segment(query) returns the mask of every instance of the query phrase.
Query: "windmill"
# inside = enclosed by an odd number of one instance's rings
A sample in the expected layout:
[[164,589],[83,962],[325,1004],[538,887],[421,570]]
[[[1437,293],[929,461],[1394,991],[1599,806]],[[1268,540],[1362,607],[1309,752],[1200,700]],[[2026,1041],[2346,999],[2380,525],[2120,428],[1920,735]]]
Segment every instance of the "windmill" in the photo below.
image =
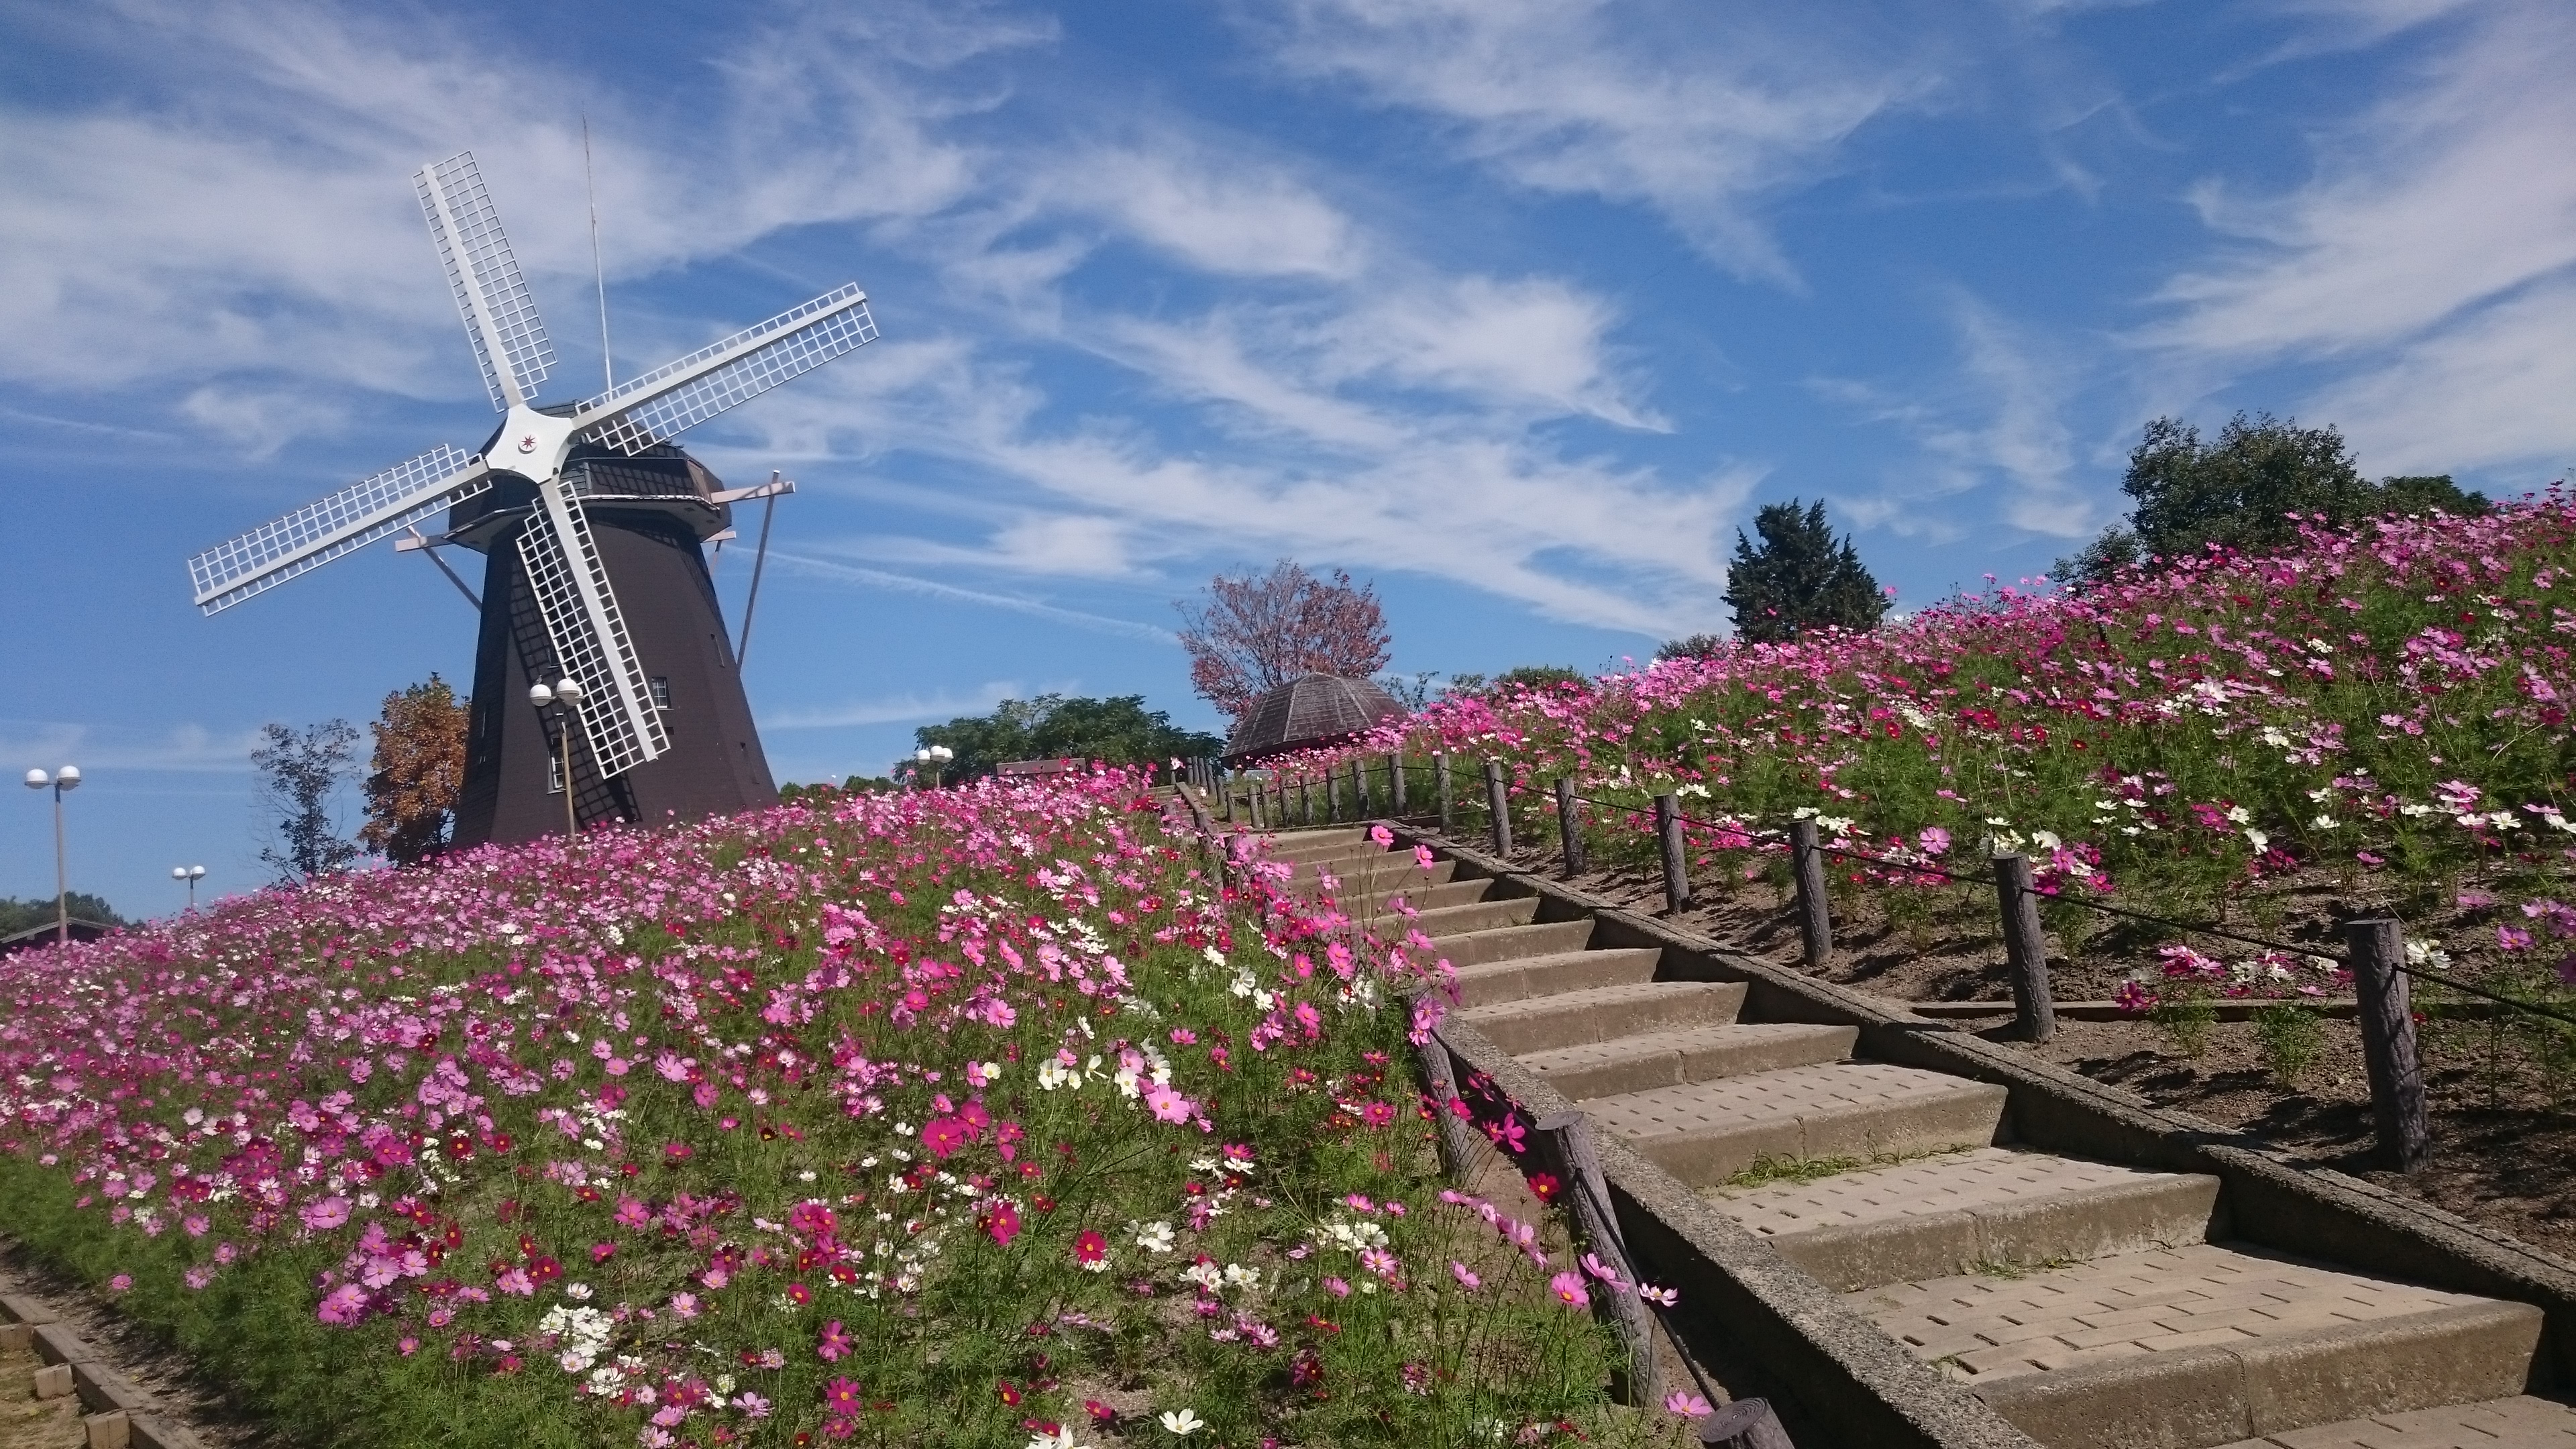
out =
[[[487,555],[481,595],[447,572],[481,611],[465,779],[455,813],[458,845],[531,838],[566,820],[560,793],[569,791],[583,821],[687,819],[776,801],[700,546],[730,536],[730,504],[792,491],[787,481],[730,490],[670,441],[681,432],[876,338],[864,292],[849,284],[582,402],[538,406],[535,393],[553,362],[552,348],[469,151],[419,171],[415,185],[501,426],[473,453],[444,444],[195,556],[189,563],[197,606],[209,616],[381,539],[399,534],[398,550],[457,545]],[[527,702],[529,684],[578,680],[577,725]],[[420,525],[442,509],[449,515],[440,535],[422,534]]]

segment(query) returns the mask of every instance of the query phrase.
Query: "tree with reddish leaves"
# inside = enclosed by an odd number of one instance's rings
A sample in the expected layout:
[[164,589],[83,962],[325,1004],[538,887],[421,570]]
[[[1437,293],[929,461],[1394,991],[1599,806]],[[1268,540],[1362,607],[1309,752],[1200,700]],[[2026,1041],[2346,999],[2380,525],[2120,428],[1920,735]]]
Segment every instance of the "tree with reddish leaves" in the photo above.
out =
[[1179,637],[1191,658],[1195,691],[1238,721],[1262,693],[1309,674],[1366,679],[1389,662],[1389,636],[1372,586],[1354,586],[1347,572],[1336,570],[1326,580],[1285,558],[1266,573],[1215,576],[1199,599],[1176,602],[1186,624]]
[[368,820],[360,832],[360,842],[401,865],[416,864],[444,844],[464,773],[468,709],[435,672],[428,681],[387,695],[380,718],[372,726],[375,740],[371,771],[364,781]]

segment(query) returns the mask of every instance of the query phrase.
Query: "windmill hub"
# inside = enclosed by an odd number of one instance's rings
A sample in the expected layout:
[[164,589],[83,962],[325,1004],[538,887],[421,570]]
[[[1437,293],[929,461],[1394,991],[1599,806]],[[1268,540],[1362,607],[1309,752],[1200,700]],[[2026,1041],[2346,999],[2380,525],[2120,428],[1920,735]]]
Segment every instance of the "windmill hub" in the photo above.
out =
[[541,486],[552,483],[559,477],[575,436],[583,429],[576,416],[553,416],[522,403],[512,406],[482,457],[487,468],[514,473]]
[[[504,419],[477,455],[444,444],[190,559],[196,604],[209,616],[392,534],[431,556],[451,542],[486,553],[486,586],[479,598],[448,573],[482,612],[465,779],[456,809],[457,842],[523,839],[566,817],[542,797],[567,793],[572,815],[633,820],[706,814],[775,802],[700,543],[723,536],[726,504],[793,491],[790,482],[727,491],[671,441],[684,431],[876,338],[864,292],[849,284],[579,403],[537,406],[537,392],[555,358],[470,152],[418,172],[415,185],[492,404]],[[579,723],[567,741],[545,733],[567,727],[525,706],[527,685],[570,679]],[[446,510],[449,531],[431,539],[417,525]]]

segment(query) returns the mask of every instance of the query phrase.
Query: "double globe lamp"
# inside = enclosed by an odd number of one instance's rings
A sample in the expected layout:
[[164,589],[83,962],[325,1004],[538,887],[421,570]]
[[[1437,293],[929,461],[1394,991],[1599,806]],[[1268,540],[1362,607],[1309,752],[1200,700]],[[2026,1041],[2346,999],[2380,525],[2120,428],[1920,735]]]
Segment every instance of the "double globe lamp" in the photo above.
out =
[[64,795],[79,786],[83,777],[77,766],[65,765],[50,775],[42,769],[28,770],[23,783],[30,789],[53,791],[58,894],[58,942],[69,941],[67,876],[62,801]]
[[541,682],[532,685],[527,693],[530,703],[541,710],[551,705],[561,706],[561,778],[565,800],[568,836],[577,833],[577,823],[572,765],[572,732],[579,719],[577,708],[585,693],[581,683],[567,676],[551,687]]

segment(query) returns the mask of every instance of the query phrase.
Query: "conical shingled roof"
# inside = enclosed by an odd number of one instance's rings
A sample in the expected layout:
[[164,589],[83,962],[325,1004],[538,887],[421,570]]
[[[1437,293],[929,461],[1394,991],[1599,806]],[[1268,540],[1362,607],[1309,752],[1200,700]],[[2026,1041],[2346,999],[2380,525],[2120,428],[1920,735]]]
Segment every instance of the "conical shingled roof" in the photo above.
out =
[[1272,689],[1254,702],[1229,739],[1225,763],[1238,765],[1293,750],[1330,744],[1360,733],[1386,717],[1403,713],[1403,706],[1372,681],[1312,674]]

